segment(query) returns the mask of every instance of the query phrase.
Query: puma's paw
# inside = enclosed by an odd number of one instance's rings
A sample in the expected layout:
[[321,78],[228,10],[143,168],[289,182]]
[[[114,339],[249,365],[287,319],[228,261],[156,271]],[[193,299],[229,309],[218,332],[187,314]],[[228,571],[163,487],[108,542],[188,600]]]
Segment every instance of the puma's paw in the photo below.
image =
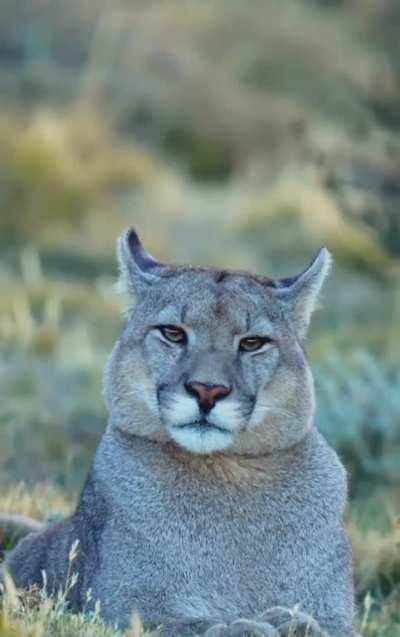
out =
[[329,637],[328,633],[321,628],[316,620],[311,616],[296,609],[290,609],[278,606],[269,609],[259,617],[260,621],[265,621],[273,625],[278,631],[279,637]]
[[279,633],[272,625],[265,621],[257,621],[242,619],[238,619],[228,624],[220,623],[211,626],[205,633],[204,637],[279,637]]

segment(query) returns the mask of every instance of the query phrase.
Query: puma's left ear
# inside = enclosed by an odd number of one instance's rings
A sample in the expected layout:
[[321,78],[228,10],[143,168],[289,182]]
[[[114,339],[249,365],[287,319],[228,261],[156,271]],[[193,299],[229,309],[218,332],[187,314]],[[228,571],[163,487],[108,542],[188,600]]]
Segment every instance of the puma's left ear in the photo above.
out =
[[120,273],[119,289],[135,294],[145,291],[153,284],[157,282],[168,271],[169,267],[152,257],[143,246],[137,234],[133,228],[128,228],[121,236],[118,241],[118,253]]
[[324,281],[330,270],[332,262],[332,256],[326,248],[322,248],[309,266],[304,272],[297,276],[276,281],[277,288],[275,290],[278,297],[284,302],[292,316],[297,332],[300,341],[304,341],[312,314],[315,308],[318,296]]

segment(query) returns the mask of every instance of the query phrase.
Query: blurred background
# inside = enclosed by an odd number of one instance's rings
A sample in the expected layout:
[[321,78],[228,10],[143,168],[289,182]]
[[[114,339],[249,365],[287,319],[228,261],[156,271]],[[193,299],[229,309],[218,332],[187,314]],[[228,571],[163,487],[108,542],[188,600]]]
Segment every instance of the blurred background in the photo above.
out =
[[101,392],[102,366],[121,328],[125,301],[116,294],[115,240],[122,229],[134,224],[147,248],[160,259],[247,269],[272,276],[289,276],[304,268],[321,245],[326,245],[335,256],[335,266],[312,326],[308,348],[316,378],[319,426],[344,461],[349,471],[351,504],[348,522],[356,548],[358,599],[366,605],[365,631],[369,635],[400,635],[400,558],[399,553],[400,467],[400,3],[396,0],[253,0],[183,1],[141,0],[1,0],[0,11],[0,473],[3,507],[32,509],[28,495],[46,487],[46,510],[65,497],[72,502],[81,485],[107,418]]

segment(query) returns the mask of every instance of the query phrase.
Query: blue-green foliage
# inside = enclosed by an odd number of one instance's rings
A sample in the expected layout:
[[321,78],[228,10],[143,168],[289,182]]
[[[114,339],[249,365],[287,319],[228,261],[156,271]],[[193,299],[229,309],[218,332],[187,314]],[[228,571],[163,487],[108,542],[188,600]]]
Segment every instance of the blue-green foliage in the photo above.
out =
[[317,412],[318,426],[338,451],[347,459],[353,482],[365,478],[384,481],[395,481],[400,479],[400,369],[386,364],[365,350],[356,350],[347,357],[332,352],[315,368],[318,408]]

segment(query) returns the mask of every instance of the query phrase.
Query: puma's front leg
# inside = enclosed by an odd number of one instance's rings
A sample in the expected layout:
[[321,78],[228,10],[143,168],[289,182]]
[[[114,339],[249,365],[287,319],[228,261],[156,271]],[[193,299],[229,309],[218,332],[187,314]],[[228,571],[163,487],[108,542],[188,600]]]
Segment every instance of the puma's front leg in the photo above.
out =
[[311,616],[296,609],[292,610],[284,607],[277,606],[269,609],[258,618],[261,621],[265,621],[274,626],[278,633],[279,637],[330,637],[327,632],[323,630],[315,619]]
[[240,618],[228,624],[220,623],[215,624],[208,629],[203,637],[279,637],[279,632],[269,623],[265,621],[257,621]]
[[204,637],[332,637],[319,626],[318,622],[309,615],[296,610],[291,610],[284,607],[273,607],[261,615],[251,619],[240,618],[230,621],[195,621],[191,620],[166,622],[162,625],[161,633],[162,637],[192,637],[200,635]]
[[161,637],[196,637],[201,634],[204,637],[279,637],[279,633],[272,625],[265,621],[257,621],[240,618],[230,622],[202,621],[171,621],[163,622],[160,631]]

